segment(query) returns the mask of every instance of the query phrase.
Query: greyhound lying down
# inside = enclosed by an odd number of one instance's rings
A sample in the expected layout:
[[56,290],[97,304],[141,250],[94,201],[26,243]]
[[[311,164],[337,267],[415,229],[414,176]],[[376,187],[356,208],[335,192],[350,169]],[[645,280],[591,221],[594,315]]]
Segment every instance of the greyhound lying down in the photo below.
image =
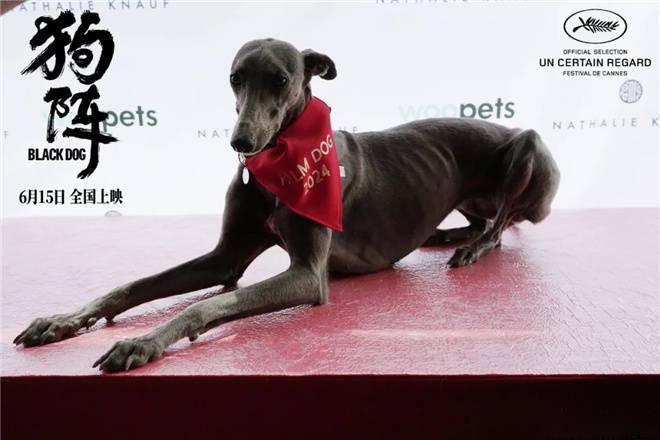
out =
[[[334,131],[334,150],[346,174],[341,180],[343,232],[338,232],[293,211],[253,178],[244,176],[244,165],[240,164],[226,195],[221,236],[216,247],[208,253],[166,271],[123,285],[72,313],[36,319],[13,342],[29,347],[54,342],[74,335],[81,327],[90,327],[100,318],[112,319],[116,315],[147,301],[218,285],[233,286],[256,257],[274,244],[286,249],[292,262],[287,270],[265,281],[196,303],[144,336],[119,341],[93,364],[104,371],[118,371],[138,367],[160,356],[167,347],[185,336],[191,340],[213,327],[232,320],[304,304],[324,304],[328,298],[328,273],[362,274],[386,269],[417,248],[461,241],[469,243],[457,249],[448,264],[453,267],[468,265],[501,244],[502,231],[513,224],[527,220],[537,223],[547,216],[559,182],[559,171],[550,153],[534,130],[523,131],[473,119],[426,119],[405,124],[384,131],[353,134],[342,131]],[[230,83],[235,94],[238,117],[231,140],[232,148],[249,159],[271,151],[280,133],[298,118],[312,100],[310,81],[314,75],[329,80],[337,77],[334,63],[328,56],[309,50],[301,52],[286,42],[268,39],[247,42],[238,52],[231,67]],[[469,226],[444,231],[435,228],[455,208],[469,220]]]

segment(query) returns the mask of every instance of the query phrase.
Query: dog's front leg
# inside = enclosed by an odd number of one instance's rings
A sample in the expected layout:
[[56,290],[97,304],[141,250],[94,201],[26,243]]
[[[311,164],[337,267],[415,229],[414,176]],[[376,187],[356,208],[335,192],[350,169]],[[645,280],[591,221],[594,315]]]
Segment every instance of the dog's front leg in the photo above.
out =
[[217,246],[210,252],[199,257],[157,274],[139,279],[116,288],[73,312],[35,319],[26,329],[15,338],[14,343],[32,346],[55,342],[74,335],[81,327],[89,327],[102,318],[110,320],[115,316],[131,308],[152,300],[219,285],[231,286],[240,278],[247,267],[260,253],[276,243],[271,234],[265,232],[266,221],[270,212],[268,202],[254,186],[248,187],[242,183],[239,170],[228,192],[221,237]]
[[200,334],[214,326],[234,319],[271,312],[303,304],[318,304],[321,300],[321,284],[325,282],[320,276],[309,268],[302,266],[293,266],[286,271],[263,282],[194,304],[167,322],[146,335],[117,342],[111,349],[94,363],[94,367],[98,366],[105,371],[121,371],[140,366],[160,356],[168,346],[185,337],[194,340]]
[[185,337],[195,341],[198,335],[217,325],[236,319],[254,315],[267,313],[304,304],[320,304],[327,301],[327,263],[330,241],[330,231],[304,219],[308,226],[297,230],[297,235],[289,240],[284,239],[291,258],[291,266],[285,272],[259,283],[216,297],[202,301],[189,307],[169,321],[143,336],[120,341],[93,364],[105,371],[121,371],[140,366],[160,356],[168,346]]
[[28,347],[55,342],[72,336],[83,327],[91,327],[101,318],[111,320],[117,315],[133,307],[155,299],[176,295],[222,284],[226,286],[233,285],[248,264],[263,250],[273,244],[265,238],[256,237],[251,242],[241,235],[240,240],[225,240],[211,252],[160,273],[131,282],[113,289],[109,293],[94,300],[73,312],[35,319],[14,340],[14,344],[22,344]]

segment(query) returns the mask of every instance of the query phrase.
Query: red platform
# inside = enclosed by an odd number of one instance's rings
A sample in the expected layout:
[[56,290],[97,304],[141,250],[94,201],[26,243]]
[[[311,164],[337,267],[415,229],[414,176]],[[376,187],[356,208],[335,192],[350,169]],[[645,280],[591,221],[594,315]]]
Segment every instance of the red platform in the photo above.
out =
[[[402,433],[414,427],[417,431],[474,434],[496,433],[503,428],[528,437],[633,435],[638,438],[660,437],[658,396],[659,352],[659,211],[652,209],[556,211],[540,225],[524,224],[505,233],[502,247],[472,266],[453,270],[444,266],[453,249],[443,248],[418,250],[386,272],[331,281],[329,304],[319,307],[303,307],[226,324],[203,335],[196,342],[182,340],[168,350],[163,358],[142,368],[113,376],[101,375],[91,368],[92,362],[118,340],[143,334],[195,301],[217,293],[217,289],[156,301],[118,316],[111,327],[102,322],[77,337],[43,347],[15,348],[10,341],[35,317],[70,311],[117,285],[163,269],[205,252],[215,244],[219,231],[218,217],[65,218],[5,220],[3,226],[2,335],[2,432],[12,439],[28,432],[35,437],[66,429],[66,421],[127,430],[137,436],[198,432],[212,436],[231,433],[289,433],[292,426],[311,435],[349,428],[355,433]],[[276,273],[289,264],[284,252],[273,248],[255,262],[238,285],[247,285]]]

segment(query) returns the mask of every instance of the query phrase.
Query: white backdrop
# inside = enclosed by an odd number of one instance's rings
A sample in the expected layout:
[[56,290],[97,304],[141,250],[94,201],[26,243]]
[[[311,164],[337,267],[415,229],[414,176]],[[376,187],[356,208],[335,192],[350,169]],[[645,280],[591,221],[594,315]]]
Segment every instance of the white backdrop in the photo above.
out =
[[[0,18],[2,37],[2,200],[4,217],[52,215],[100,215],[113,208],[125,214],[190,214],[222,212],[224,193],[238,162],[227,142],[236,116],[227,74],[234,54],[246,40],[271,36],[289,41],[300,49],[311,48],[333,57],[339,73],[335,81],[314,80],[313,92],[331,105],[334,127],[355,131],[382,129],[421,117],[456,116],[463,104],[464,114],[484,104],[503,103],[499,119],[495,114],[487,120],[511,126],[537,129],[551,149],[563,174],[555,208],[659,206],[658,47],[659,3],[549,2],[542,3],[459,1],[370,1],[363,3],[231,3],[117,0],[113,2],[75,0],[58,3],[77,15],[89,7],[100,14],[100,27],[111,30],[117,47],[110,68],[98,83],[101,110],[133,113],[133,124],[106,127],[120,142],[101,147],[99,167],[91,177],[82,181],[75,177],[87,162],[27,161],[29,147],[87,146],[89,142],[73,142],[59,137],[52,146],[45,141],[47,105],[42,98],[49,87],[69,85],[74,93],[84,90],[67,67],[62,78],[49,82],[38,72],[26,76],[19,73],[36,55],[27,44],[35,31],[34,20],[43,14],[57,15],[58,2],[30,1]],[[563,67],[540,67],[540,59],[574,57],[563,52],[572,49],[617,49],[627,52],[621,58],[650,58],[651,66],[603,69],[624,72],[626,76],[567,76]],[[590,45],[571,40],[563,30],[564,20],[574,12],[591,8],[602,8],[618,12],[627,21],[627,32],[613,43]],[[68,194],[75,188],[121,188],[123,205],[21,205],[18,194],[25,189],[64,189]],[[619,94],[624,81],[631,80],[642,95],[627,103]],[[70,125],[70,117],[55,125],[61,129]]]

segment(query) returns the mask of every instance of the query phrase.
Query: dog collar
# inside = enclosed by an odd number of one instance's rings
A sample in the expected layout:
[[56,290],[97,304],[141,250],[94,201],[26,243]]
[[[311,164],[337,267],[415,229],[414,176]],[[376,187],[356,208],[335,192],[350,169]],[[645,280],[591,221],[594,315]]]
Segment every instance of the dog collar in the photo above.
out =
[[278,198],[281,203],[298,214],[337,231],[342,231],[342,199],[340,171],[330,119],[330,108],[320,99],[313,97],[299,117],[280,133],[274,147],[262,151],[254,155],[239,154],[239,159],[259,183]]

